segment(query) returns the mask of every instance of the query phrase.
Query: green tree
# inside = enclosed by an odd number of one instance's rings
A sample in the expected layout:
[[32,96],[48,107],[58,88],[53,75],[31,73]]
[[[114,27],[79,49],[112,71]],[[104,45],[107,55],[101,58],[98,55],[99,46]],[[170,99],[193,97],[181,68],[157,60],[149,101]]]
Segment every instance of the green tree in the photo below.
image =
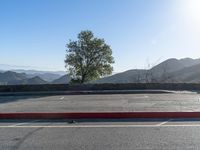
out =
[[71,39],[67,45],[66,44],[67,49],[66,52],[67,52],[65,61],[66,67],[70,75],[72,80],[70,81],[73,83],[83,83],[97,79],[103,76],[111,74],[113,70],[113,68],[110,64],[114,63],[114,59],[112,55],[112,51],[109,45],[107,45],[103,39],[96,38],[91,31],[85,30],[87,31],[83,31],[78,34],[78,40],[76,41],[71,41]]

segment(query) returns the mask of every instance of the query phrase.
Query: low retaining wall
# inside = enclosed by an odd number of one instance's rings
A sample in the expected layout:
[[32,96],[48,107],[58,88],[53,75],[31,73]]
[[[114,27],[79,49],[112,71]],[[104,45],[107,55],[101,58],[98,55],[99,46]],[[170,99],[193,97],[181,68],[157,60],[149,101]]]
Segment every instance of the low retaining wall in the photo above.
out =
[[168,83],[164,84],[156,83],[147,83],[149,84],[141,83],[137,83],[139,84],[134,83],[130,83],[128,84],[87,84],[79,85],[59,84],[55,84],[35,85],[1,85],[0,88],[0,92],[28,92],[47,91],[88,91],[107,90],[200,90],[200,84],[179,83]]
[[175,93],[174,91],[160,90],[97,90],[93,91],[44,91],[28,92],[30,91],[22,92],[0,92],[0,96],[24,96],[37,95],[42,96],[40,95],[45,95],[49,96],[54,95],[84,95],[105,94],[160,94]]

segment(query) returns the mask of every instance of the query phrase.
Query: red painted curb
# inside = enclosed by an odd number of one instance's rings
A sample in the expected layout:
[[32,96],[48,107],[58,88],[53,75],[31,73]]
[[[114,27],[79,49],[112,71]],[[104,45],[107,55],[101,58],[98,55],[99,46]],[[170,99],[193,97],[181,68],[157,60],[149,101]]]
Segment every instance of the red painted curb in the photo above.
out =
[[68,112],[66,113],[0,113],[0,119],[114,119],[133,118],[200,118],[200,112]]

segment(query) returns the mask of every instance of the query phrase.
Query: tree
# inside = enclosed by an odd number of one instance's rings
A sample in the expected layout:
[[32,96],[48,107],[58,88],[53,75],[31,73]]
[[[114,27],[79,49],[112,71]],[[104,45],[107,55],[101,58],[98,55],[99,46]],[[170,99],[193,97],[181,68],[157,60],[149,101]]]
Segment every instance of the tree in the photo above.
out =
[[81,31],[78,35],[78,39],[79,40],[75,41],[70,40],[68,44],[66,45],[67,49],[66,52],[67,52],[65,61],[66,67],[72,79],[71,82],[74,83],[83,83],[100,78],[100,77],[111,74],[113,70],[113,68],[110,64],[114,63],[114,59],[112,55],[112,51],[109,45],[107,45],[103,39],[96,38],[91,31],[85,30],[87,31]]

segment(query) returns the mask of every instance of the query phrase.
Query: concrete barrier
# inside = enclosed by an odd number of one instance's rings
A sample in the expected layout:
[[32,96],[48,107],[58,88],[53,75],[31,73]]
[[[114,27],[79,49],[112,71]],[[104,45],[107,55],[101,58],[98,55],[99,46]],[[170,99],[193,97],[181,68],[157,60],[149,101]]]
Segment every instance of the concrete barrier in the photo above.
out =
[[73,112],[69,113],[0,113],[0,119],[123,119],[128,118],[126,119],[137,118],[180,118],[200,118],[200,112]]
[[170,93],[174,93],[174,91],[162,90],[103,90],[99,91],[95,90],[97,91],[47,91],[41,92],[43,91],[33,92],[0,92],[0,96],[22,96],[39,95],[44,95],[48,96],[55,95],[82,95],[99,94],[159,94]]
[[0,92],[28,92],[55,91],[91,91],[110,90],[200,90],[200,84],[186,83],[137,83],[117,84],[112,84],[106,83],[108,84],[89,84],[75,85],[63,84],[59,84],[53,85],[55,84],[34,85],[0,85]]

